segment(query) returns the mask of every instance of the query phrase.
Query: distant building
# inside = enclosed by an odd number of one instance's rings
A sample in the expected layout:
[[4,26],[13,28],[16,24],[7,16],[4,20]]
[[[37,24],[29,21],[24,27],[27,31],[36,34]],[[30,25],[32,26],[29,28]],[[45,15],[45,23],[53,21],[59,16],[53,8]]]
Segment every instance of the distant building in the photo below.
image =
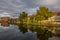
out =
[[49,18],[49,20],[56,21],[60,21],[60,11],[55,11],[57,12],[52,12],[52,17]]
[[0,17],[0,23],[2,21]]
[[11,18],[10,21],[11,24],[17,24],[18,22],[18,18]]
[[0,22],[9,22],[10,21],[10,17],[1,17],[0,20]]

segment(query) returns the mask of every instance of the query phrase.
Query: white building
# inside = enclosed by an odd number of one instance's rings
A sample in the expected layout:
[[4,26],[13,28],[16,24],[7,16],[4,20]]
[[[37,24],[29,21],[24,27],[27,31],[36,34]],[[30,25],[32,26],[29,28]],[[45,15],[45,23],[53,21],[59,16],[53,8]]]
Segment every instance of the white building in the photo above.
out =
[[60,21],[60,16],[53,16],[47,19],[50,21]]
[[52,17],[48,18],[49,21],[60,21],[60,11],[56,11],[58,12],[52,12]]

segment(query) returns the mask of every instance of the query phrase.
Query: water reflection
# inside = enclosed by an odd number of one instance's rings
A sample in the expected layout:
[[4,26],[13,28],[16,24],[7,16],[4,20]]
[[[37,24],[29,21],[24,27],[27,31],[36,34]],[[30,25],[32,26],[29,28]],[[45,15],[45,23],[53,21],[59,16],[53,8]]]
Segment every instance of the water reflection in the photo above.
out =
[[40,27],[37,25],[29,24],[29,25],[21,23],[22,24],[17,25],[6,23],[0,23],[0,40],[38,40],[36,39],[43,40],[49,40],[47,39],[52,40],[52,35],[51,31],[49,31],[46,29],[44,29]]
[[[17,25],[13,25],[9,24],[9,27],[7,22],[6,25],[3,23],[2,24],[4,24],[0,26],[0,40],[37,40],[37,37],[35,32],[28,31],[23,33],[22,30],[23,29],[22,27],[20,31],[19,28]],[[26,30],[25,28],[24,30]]]
[[22,24],[19,24],[20,31],[21,29],[23,33],[27,32],[28,28],[31,32],[36,32],[38,34],[36,34],[39,40],[48,40],[49,37],[52,37],[52,33],[46,29],[44,29],[40,27],[37,25],[29,24],[29,25],[21,23]]
[[3,22],[1,23],[0,24],[0,25],[5,27],[6,25],[6,27],[10,26],[10,24],[5,22],[6,23]]

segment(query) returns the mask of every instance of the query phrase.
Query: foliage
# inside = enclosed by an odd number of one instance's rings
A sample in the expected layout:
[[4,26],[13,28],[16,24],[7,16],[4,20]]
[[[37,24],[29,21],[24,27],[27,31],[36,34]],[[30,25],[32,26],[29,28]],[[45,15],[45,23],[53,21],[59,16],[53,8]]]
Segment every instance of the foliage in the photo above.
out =
[[[44,7],[40,7],[37,11],[36,14],[31,15],[29,20],[31,24],[32,23],[33,23],[37,22],[38,24],[38,22],[49,18],[50,16],[51,18],[51,12],[47,9],[49,8]],[[28,14],[26,12],[22,12],[22,14],[21,12],[19,17],[20,23],[23,22],[27,22]]]
[[[32,21],[29,24],[32,24],[30,25],[30,28],[29,28],[32,32],[37,32],[37,35],[40,40],[48,40],[48,39],[53,34],[49,31],[45,29],[43,29],[38,26],[36,26],[38,24],[38,22],[42,21],[42,20],[48,19],[49,17],[51,17],[51,12],[48,10],[48,8],[45,7],[40,7],[37,11],[35,15],[31,15],[30,18],[28,21]],[[28,14],[25,12],[20,13],[19,20],[20,20],[19,29],[24,32],[23,33],[27,32],[27,28],[26,27],[27,27],[27,25],[26,24],[24,24],[24,22],[28,23],[26,22],[28,17]],[[29,26],[29,25],[28,26]],[[35,26],[34,26],[35,25]]]
[[20,31],[24,33],[28,31],[26,26],[28,25],[21,23],[17,26],[19,26]]
[[28,14],[26,12],[22,12],[22,14],[21,12],[19,18],[20,22],[25,20],[27,18]]
[[36,16],[36,20],[44,20],[49,18],[50,16],[51,18],[51,12],[49,12],[48,8],[44,7],[40,7],[37,11]]
[[49,31],[45,29],[43,29],[39,27],[36,27],[34,30],[34,27],[31,27],[30,29],[33,33],[34,31],[37,32],[37,37],[41,40],[48,40],[49,37],[52,37],[52,33]]
[[25,18],[27,17],[27,13],[26,12],[22,12],[22,14],[21,12],[19,17],[24,19]]

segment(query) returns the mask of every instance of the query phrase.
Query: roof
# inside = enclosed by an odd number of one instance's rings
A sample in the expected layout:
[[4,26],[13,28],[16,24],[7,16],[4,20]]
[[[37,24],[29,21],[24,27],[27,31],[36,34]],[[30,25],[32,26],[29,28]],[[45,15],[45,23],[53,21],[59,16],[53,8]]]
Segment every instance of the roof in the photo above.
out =
[[60,15],[60,11],[54,11],[56,12],[52,12],[52,16],[59,15]]

